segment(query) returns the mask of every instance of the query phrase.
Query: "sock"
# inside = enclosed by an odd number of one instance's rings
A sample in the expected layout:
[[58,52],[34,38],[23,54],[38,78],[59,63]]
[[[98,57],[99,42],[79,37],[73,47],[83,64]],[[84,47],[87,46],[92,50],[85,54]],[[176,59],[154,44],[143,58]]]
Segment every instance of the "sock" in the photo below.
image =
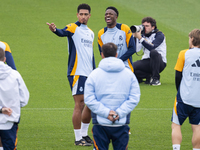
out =
[[180,150],[180,145],[178,144],[174,144],[173,146],[173,150]]
[[200,150],[199,148],[193,148],[193,150]]
[[74,129],[75,137],[75,141],[78,141],[82,139],[81,133],[81,129]]
[[0,150],[3,150],[3,147],[0,147]]
[[81,135],[84,137],[88,135],[88,131],[89,125],[91,123],[82,123],[81,126]]

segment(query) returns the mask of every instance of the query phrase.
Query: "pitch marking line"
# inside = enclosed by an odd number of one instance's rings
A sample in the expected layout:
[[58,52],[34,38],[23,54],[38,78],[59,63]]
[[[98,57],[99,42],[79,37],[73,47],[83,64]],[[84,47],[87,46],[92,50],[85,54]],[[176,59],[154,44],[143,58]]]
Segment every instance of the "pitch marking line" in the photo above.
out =
[[[57,111],[64,110],[72,110],[75,108],[23,108],[20,110],[25,111],[32,111],[36,110],[45,111],[52,111],[59,110]],[[149,111],[166,111],[173,110],[173,108],[137,108],[133,109],[135,110],[138,111],[136,110]]]

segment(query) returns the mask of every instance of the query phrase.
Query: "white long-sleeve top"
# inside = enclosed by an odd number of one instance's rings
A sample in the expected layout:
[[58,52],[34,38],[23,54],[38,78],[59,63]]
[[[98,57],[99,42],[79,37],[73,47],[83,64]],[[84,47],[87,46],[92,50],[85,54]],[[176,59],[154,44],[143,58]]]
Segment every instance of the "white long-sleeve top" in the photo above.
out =
[[21,111],[21,107],[23,107],[26,105],[27,105],[29,98],[29,92],[25,84],[25,83],[20,74],[18,71],[12,69],[12,68],[0,61],[0,107],[5,107],[10,108],[12,109],[12,113],[11,116],[6,115],[1,113],[0,116],[0,130],[7,130],[12,128],[13,124],[19,122],[20,115]]
[[145,59],[150,58],[150,51],[154,49],[161,55],[163,62],[167,63],[166,53],[167,53],[166,39],[164,34],[161,31],[157,30],[153,30],[148,36],[146,35],[142,35],[142,38],[140,40],[136,39],[136,50],[137,52],[141,50],[142,49],[144,53],[144,56],[143,54],[142,59]]

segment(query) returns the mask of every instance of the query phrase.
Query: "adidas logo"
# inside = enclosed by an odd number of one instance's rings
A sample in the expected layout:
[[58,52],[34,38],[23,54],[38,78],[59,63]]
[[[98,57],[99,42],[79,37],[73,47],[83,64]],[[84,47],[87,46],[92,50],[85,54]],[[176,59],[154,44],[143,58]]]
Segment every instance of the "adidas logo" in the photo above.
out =
[[198,58],[195,62],[196,63],[194,63],[190,66],[195,67],[200,67],[200,60]]

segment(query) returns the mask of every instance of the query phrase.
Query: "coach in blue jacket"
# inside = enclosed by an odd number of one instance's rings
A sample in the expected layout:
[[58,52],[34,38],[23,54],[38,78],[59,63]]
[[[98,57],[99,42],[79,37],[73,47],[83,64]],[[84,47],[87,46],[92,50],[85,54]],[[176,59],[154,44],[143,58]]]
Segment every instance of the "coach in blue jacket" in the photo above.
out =
[[131,111],[136,107],[139,102],[140,98],[140,90],[138,82],[135,76],[130,69],[126,68],[122,60],[117,58],[117,46],[112,43],[107,43],[102,46],[102,59],[99,64],[98,68],[93,71],[89,76],[85,84],[85,88],[84,99],[85,103],[92,112],[92,121],[94,125],[92,131],[93,129],[94,145],[94,149],[105,150],[109,148],[110,139],[112,140],[113,148],[123,150],[127,149],[129,138],[129,131],[130,115]]

